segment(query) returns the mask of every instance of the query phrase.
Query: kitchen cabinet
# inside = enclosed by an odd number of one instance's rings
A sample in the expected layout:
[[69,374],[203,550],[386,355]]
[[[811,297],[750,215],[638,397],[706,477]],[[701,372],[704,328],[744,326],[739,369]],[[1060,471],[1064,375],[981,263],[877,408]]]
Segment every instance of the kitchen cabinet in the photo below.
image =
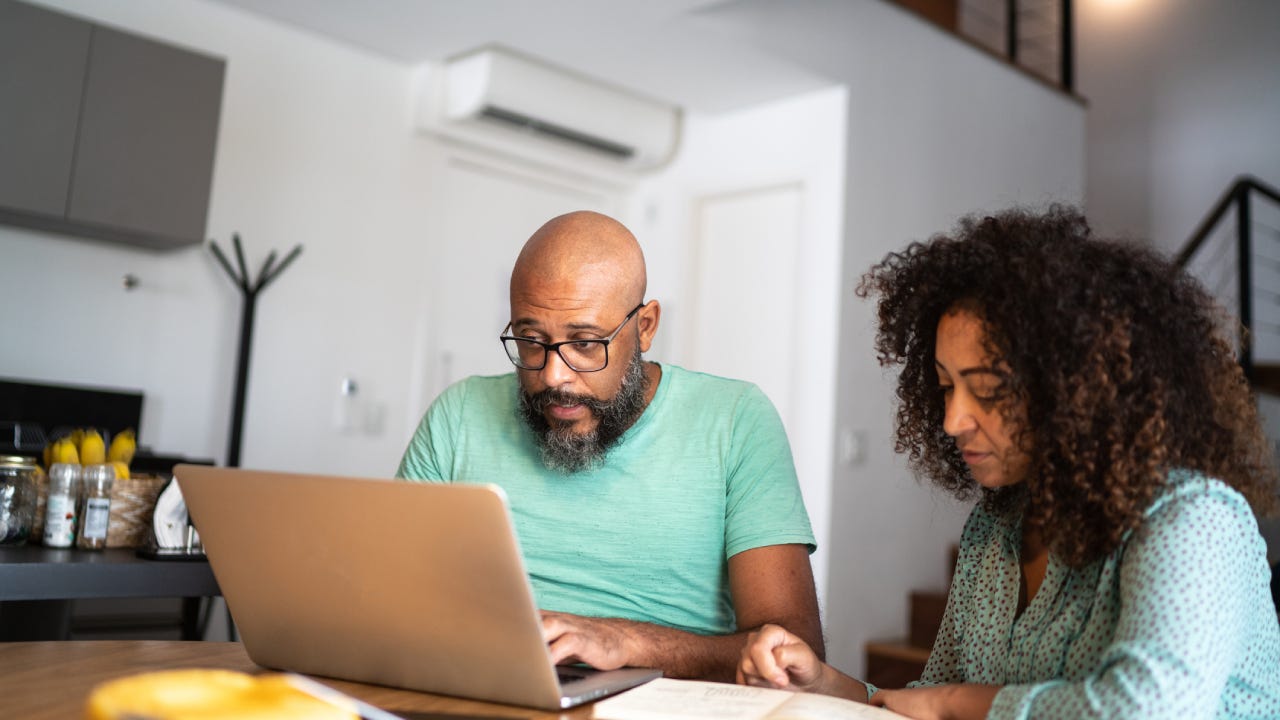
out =
[[15,2],[0,0],[0,207],[53,216],[63,216],[70,179],[92,25],[82,21]]
[[220,59],[11,0],[0,0],[0,222],[78,236],[167,249],[199,242],[204,238],[225,67]]

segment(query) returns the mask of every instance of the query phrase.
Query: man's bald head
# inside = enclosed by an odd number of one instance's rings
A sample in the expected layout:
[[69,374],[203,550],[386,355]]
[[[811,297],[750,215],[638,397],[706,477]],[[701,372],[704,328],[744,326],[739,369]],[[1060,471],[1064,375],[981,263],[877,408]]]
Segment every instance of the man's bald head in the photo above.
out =
[[534,286],[545,288],[577,287],[585,281],[628,308],[642,301],[646,291],[647,280],[644,256],[637,240],[627,228],[612,218],[592,211],[576,211],[553,218],[536,231],[527,241],[517,259],[511,276],[511,291],[513,302],[517,295],[530,292]]

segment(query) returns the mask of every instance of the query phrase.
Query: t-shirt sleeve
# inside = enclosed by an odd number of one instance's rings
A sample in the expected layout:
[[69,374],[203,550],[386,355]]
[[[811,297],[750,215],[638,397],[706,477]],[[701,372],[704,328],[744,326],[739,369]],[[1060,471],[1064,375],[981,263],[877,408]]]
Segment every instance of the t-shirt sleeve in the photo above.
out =
[[812,552],[817,548],[800,489],[790,448],[781,419],[773,405],[758,387],[750,385],[742,394],[733,412],[729,456],[727,460],[725,547],[726,558],[753,548],[784,544],[804,544]]
[[402,457],[396,473],[397,478],[410,480],[441,482],[451,478],[457,438],[462,421],[462,411],[467,390],[464,380],[449,387],[436,398],[423,416]]
[[1259,582],[1253,569],[1264,553],[1251,510],[1240,495],[1223,488],[1204,490],[1178,496],[1155,509],[1129,540],[1120,567],[1121,609],[1112,643],[1103,654],[1098,669],[1080,681],[1055,680],[1036,684],[1007,686],[996,695],[989,718],[1065,718],[1088,717],[1170,719],[1214,716],[1228,687],[1231,672],[1248,635],[1255,593],[1248,590]]

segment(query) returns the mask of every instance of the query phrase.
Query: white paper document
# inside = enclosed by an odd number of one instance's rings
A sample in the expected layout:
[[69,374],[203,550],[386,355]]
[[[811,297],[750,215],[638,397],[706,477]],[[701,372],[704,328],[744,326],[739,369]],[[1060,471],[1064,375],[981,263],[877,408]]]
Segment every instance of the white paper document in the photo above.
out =
[[661,678],[597,703],[592,707],[596,720],[890,720],[905,717],[891,711],[844,699],[821,695],[702,681],[692,681]]

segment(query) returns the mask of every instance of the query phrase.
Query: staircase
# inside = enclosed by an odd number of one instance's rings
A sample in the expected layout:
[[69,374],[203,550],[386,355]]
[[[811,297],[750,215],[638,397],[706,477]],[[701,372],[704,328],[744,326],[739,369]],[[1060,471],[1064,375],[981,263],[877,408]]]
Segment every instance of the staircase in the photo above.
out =
[[1248,379],[1258,391],[1280,396],[1280,191],[1248,175],[1238,177],[1222,195],[1176,257],[1177,264],[1202,282],[1224,308],[1235,315],[1244,333],[1228,327],[1228,335],[1236,338],[1240,363]]

